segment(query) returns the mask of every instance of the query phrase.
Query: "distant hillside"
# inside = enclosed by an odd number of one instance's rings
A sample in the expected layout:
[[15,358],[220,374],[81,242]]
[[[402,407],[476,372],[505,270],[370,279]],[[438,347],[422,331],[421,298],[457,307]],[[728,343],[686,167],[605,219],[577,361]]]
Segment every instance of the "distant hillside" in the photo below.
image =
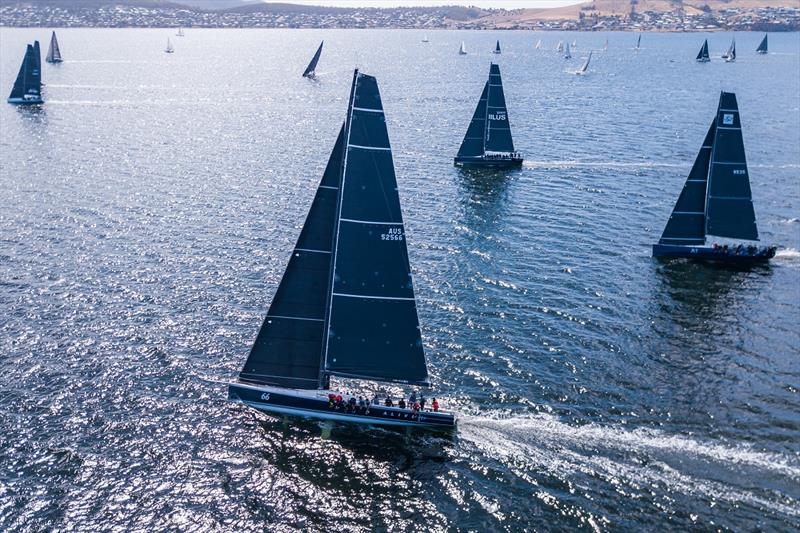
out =
[[374,8],[358,7],[329,7],[281,3],[265,3],[254,0],[0,0],[0,26],[89,27],[165,27],[352,28],[493,29],[600,31],[708,31],[722,30],[797,31],[800,27],[800,0],[595,0],[576,5],[550,9],[483,9],[459,6]]

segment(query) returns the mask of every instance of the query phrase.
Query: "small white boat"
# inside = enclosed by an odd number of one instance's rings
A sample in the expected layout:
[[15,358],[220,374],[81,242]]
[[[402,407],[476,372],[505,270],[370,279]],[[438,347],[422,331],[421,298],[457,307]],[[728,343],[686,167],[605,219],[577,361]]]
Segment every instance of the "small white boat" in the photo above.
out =
[[174,52],[174,49],[169,38],[167,40],[167,44],[165,49],[165,53],[170,53],[170,54]]
[[459,51],[459,54],[462,55],[466,55],[467,53],[464,41],[462,41],[461,44]]

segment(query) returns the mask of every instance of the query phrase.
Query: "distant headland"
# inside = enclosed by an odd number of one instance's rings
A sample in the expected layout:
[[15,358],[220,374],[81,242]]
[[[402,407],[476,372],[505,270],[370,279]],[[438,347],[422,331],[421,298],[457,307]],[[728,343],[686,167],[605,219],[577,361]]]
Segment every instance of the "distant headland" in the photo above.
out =
[[519,30],[628,31],[800,31],[800,4],[795,0],[596,0],[561,8],[505,10],[455,6],[384,8],[342,8],[300,5],[288,3],[252,3],[245,0],[200,2],[189,0],[0,0],[0,26],[15,27],[193,27],[216,28],[359,28]]

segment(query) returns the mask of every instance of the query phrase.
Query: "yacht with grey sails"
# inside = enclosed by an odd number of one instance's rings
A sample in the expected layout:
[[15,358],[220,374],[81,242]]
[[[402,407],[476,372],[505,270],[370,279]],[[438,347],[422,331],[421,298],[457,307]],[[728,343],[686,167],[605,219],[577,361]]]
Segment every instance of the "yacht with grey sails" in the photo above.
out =
[[454,160],[455,166],[500,168],[521,167],[523,160],[522,155],[515,151],[510,126],[500,70],[498,64],[490,63],[489,78],[485,84],[473,116],[459,150]]
[[664,258],[686,258],[738,264],[765,262],[776,255],[776,246],[757,246],[759,238],[742,135],[738,103],[734,93],[722,92],[716,115],[709,128],[702,146],[660,239],[653,247],[653,256]]
[[268,413],[378,425],[452,429],[457,417],[451,412],[412,409],[372,404],[365,406],[336,399],[349,396],[335,390],[331,377],[426,387],[430,384],[418,317],[402,212],[383,107],[376,79],[355,69],[346,116],[296,244],[263,323],[236,382],[229,383],[228,398]]

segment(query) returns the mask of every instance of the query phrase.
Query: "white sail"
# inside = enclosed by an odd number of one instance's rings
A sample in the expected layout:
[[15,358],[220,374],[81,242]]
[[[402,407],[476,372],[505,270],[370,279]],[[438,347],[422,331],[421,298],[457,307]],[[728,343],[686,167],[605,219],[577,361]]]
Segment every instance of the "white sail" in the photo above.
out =
[[564,48],[563,41],[559,41],[557,44],[556,49],[557,52],[563,52]]
[[540,38],[535,46],[535,49],[541,49],[542,45],[542,42]]
[[460,55],[466,55],[467,53],[464,40],[463,42],[462,40],[459,52]]
[[564,58],[567,59],[571,59],[570,45],[569,42],[567,42],[565,47],[564,54]]
[[426,35],[424,35],[422,41],[424,43],[428,43],[429,41],[428,36]]
[[169,38],[167,40],[167,44],[165,50],[166,53],[173,53],[174,51],[174,49]]
[[603,49],[605,51],[609,50],[608,49],[608,39],[606,38]]

